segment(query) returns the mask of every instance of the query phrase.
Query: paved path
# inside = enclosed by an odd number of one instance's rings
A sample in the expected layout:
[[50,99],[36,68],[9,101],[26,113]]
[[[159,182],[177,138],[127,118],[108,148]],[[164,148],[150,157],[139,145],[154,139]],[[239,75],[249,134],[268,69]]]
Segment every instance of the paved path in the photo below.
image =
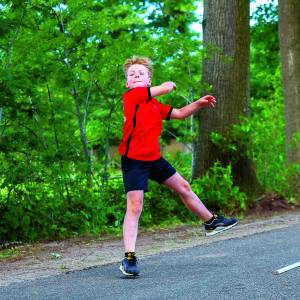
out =
[[235,238],[180,250],[172,251],[146,258],[140,260],[141,276],[134,279],[125,279],[118,270],[118,264],[113,264],[92,268],[87,270],[72,272],[68,274],[50,277],[22,283],[15,283],[5,287],[0,287],[0,299],[40,299],[177,299],[300,299],[300,267],[280,275],[274,275],[273,271],[293,263],[300,261],[300,224],[290,227],[270,231],[239,238]]

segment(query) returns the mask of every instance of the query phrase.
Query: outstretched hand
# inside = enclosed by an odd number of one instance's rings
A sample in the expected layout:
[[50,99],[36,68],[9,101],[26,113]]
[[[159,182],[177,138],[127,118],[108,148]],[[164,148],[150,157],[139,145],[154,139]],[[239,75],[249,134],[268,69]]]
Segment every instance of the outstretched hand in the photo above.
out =
[[214,96],[208,95],[207,95],[203,97],[196,101],[199,103],[199,107],[201,108],[206,107],[212,107],[214,108],[216,104],[216,100]]

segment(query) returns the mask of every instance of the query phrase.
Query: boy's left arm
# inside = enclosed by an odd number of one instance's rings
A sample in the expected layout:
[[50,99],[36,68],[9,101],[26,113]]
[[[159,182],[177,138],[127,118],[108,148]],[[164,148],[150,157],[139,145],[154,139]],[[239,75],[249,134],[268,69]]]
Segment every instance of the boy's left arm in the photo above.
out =
[[172,110],[170,118],[173,119],[183,119],[192,115],[198,111],[200,109],[206,107],[215,107],[216,101],[215,97],[214,97],[210,95],[207,95],[179,109],[175,109],[175,108]]

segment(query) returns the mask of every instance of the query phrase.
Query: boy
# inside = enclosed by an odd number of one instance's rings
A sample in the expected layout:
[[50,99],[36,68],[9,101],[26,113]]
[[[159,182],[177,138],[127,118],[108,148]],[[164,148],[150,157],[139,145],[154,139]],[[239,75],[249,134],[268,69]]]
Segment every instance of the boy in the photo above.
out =
[[139,270],[135,253],[135,247],[138,230],[138,223],[143,205],[143,195],[148,189],[148,179],[152,179],[160,184],[163,184],[177,193],[186,207],[204,221],[204,225],[208,235],[212,235],[224,230],[228,229],[237,224],[238,219],[227,219],[222,216],[213,215],[203,204],[197,196],[191,189],[189,184],[166,160],[161,157],[158,140],[162,129],[162,120],[183,119],[195,113],[201,108],[215,106],[216,100],[213,96],[207,95],[186,106],[179,109],[158,102],[154,97],[169,93],[177,87],[174,82],[165,82],[158,86],[151,87],[152,66],[149,58],[135,57],[126,60],[124,67],[126,78],[126,86],[129,90],[123,95],[124,120],[122,141],[119,148],[122,164],[123,179],[127,201],[127,207],[123,225],[123,235],[125,250],[125,257],[122,261],[120,269],[125,276],[139,276]]

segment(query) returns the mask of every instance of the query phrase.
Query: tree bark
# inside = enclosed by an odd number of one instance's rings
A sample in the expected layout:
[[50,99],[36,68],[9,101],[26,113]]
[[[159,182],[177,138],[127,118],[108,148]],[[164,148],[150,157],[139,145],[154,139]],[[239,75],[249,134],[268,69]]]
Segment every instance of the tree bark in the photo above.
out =
[[241,155],[238,159],[230,153],[225,153],[216,147],[211,141],[211,132],[217,132],[223,135],[229,130],[232,125],[240,123],[240,116],[247,115],[249,111],[249,71],[250,49],[249,0],[224,0],[212,1],[206,0],[204,4],[203,39],[205,56],[203,60],[202,75],[202,80],[205,85],[212,86],[212,91],[203,87],[201,94],[211,94],[215,96],[217,100],[217,104],[215,109],[205,109],[200,111],[198,115],[199,129],[199,135],[195,148],[194,157],[195,159],[192,176],[194,178],[201,176],[218,160],[224,165],[232,164],[234,183],[249,195],[253,196],[259,192],[259,184],[257,180],[252,162],[245,156]]
[[[300,133],[300,0],[279,0],[279,34],[280,48],[282,67],[282,72],[284,91],[285,118],[286,128],[286,155],[289,162],[300,164],[300,141],[299,137]],[[297,141],[294,140],[296,133],[298,137]]]

